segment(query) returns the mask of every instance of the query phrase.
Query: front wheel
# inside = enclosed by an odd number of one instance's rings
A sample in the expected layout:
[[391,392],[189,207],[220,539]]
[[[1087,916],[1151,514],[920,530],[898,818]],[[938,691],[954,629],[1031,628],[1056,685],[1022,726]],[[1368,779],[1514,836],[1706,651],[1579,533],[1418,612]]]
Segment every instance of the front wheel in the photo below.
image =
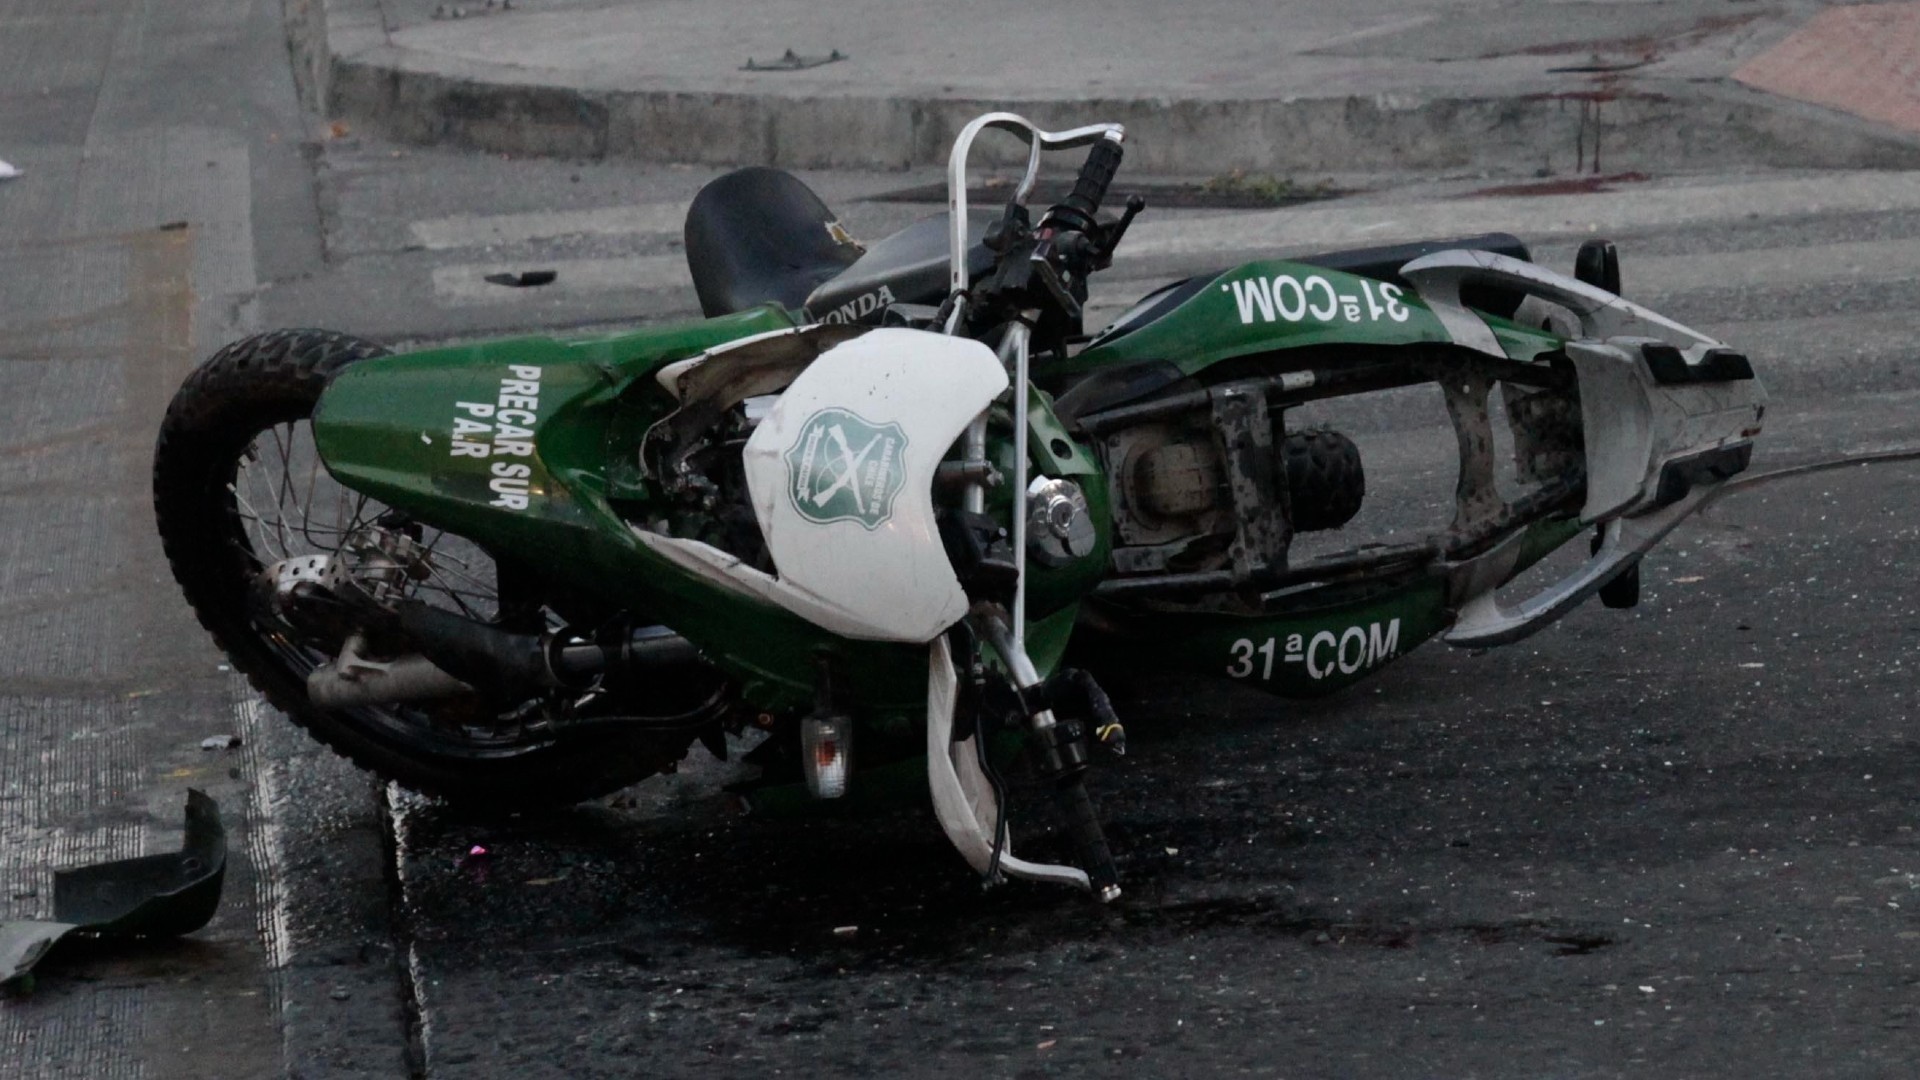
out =
[[[192,374],[173,399],[161,428],[154,464],[155,509],[162,546],[190,606],[234,664],[269,701],[327,745],[370,771],[414,789],[501,809],[568,804],[613,791],[667,768],[683,756],[702,717],[716,708],[724,689],[716,682],[660,688],[662,711],[645,729],[604,724],[567,731],[552,722],[537,702],[523,703],[503,714],[471,697],[348,709],[321,709],[307,699],[306,676],[332,659],[337,648],[303,637],[261,609],[259,585],[266,567],[306,555],[334,555],[396,520],[387,508],[332,481],[316,454],[308,419],[330,377],[350,363],[388,354],[381,345],[325,330],[282,330],[250,337],[223,348]],[[412,597],[480,621],[502,620],[498,578],[487,554],[459,537],[409,523],[403,526],[426,556],[432,572],[410,587]]]

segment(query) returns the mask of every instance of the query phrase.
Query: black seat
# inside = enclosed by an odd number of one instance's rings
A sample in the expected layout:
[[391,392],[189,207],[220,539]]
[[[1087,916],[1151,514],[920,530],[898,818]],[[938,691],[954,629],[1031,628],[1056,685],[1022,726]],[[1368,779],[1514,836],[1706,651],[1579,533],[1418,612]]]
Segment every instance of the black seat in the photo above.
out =
[[[873,245],[859,260],[819,286],[806,300],[806,308],[813,318],[828,322],[876,322],[881,308],[890,303],[941,304],[949,289],[950,257],[949,216],[943,213],[915,223]],[[969,214],[969,274],[976,279],[992,270],[995,256],[981,243],[987,227],[998,215],[985,211]]]
[[841,231],[834,214],[802,181],[779,169],[752,167],[728,173],[707,184],[693,199],[684,228],[686,255],[703,312],[709,317],[732,313],[771,301],[799,309],[816,287],[858,261],[862,249]]
[[[778,169],[754,167],[728,173],[707,184],[694,198],[685,225],[686,254],[703,311],[709,318],[774,301],[821,321],[877,323],[887,303],[940,304],[948,291],[949,243],[945,213],[921,220],[864,250],[840,228],[833,212],[799,179]],[[991,270],[994,256],[980,242],[994,214],[984,211],[969,215],[969,272],[977,277]]]
[[[685,225],[686,253],[703,312],[711,318],[773,301],[820,321],[877,323],[888,303],[939,304],[947,293],[949,240],[945,213],[926,218],[863,250],[841,229],[833,212],[799,179],[777,168],[749,167],[726,174],[707,184],[692,201]],[[1490,251],[1530,262],[1527,246],[1511,234],[1492,234],[1328,252],[1290,260],[1408,286],[1398,271],[1406,262],[1437,251],[1458,248]],[[1108,331],[1109,338],[1146,323],[1190,296],[1171,285],[1155,293],[1164,302],[1139,306]],[[993,256],[980,241],[994,214],[983,210],[969,216],[969,273],[976,278],[992,270]],[[1510,318],[1522,298],[1517,291],[1467,287],[1462,296],[1470,306]],[[1218,275],[1201,275],[1199,283]]]

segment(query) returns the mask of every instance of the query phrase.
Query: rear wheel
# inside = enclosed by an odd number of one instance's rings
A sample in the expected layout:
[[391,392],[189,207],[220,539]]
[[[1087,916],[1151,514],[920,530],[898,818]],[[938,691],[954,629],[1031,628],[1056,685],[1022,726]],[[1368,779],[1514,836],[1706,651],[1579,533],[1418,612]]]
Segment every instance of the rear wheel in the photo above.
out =
[[[316,737],[360,766],[410,788],[498,808],[566,804],[608,793],[670,766],[683,756],[697,729],[725,706],[720,681],[662,687],[657,716],[646,727],[606,724],[568,729],[542,701],[522,702],[504,714],[470,696],[409,704],[329,710],[309,702],[305,678],[338,648],[303,636],[264,610],[260,588],[264,570],[285,559],[336,554],[385,529],[405,529],[432,569],[407,585],[409,596],[481,621],[502,620],[498,576],[488,555],[462,538],[401,521],[379,504],[333,482],[315,454],[308,417],[332,375],[352,362],[387,354],[378,344],[336,333],[285,329],[249,338],[223,348],[191,375],[173,400],[162,426],[153,469],[158,532],[175,575],[201,623],[260,693]],[[515,597],[516,618],[526,618],[524,597]]]

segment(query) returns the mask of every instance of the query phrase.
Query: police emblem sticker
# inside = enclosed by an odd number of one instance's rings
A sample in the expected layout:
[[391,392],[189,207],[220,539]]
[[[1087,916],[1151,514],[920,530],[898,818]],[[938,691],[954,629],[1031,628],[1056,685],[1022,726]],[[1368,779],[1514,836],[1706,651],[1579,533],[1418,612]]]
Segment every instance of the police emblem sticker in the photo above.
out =
[[797,511],[809,521],[820,524],[851,520],[872,531],[890,519],[895,499],[905,484],[904,452],[908,439],[898,423],[875,424],[844,408],[830,407],[813,414],[803,425],[794,444],[785,455],[788,471],[788,493]]

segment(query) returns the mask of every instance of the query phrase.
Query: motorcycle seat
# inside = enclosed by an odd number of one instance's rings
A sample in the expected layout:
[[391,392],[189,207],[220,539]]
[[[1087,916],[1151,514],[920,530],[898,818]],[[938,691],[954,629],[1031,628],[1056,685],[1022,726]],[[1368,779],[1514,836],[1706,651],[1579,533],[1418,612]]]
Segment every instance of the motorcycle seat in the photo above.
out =
[[[773,301],[789,309],[804,309],[810,319],[831,322],[877,322],[880,311],[889,303],[938,304],[945,298],[948,281],[947,215],[941,213],[915,223],[864,249],[841,228],[833,211],[798,178],[778,168],[750,167],[728,173],[703,186],[689,208],[684,231],[686,255],[703,312],[708,318],[733,313]],[[1291,260],[1411,287],[1398,273],[1401,265],[1434,252],[1455,248],[1484,250],[1531,262],[1525,243],[1508,233],[1491,234],[1342,250],[1299,257]],[[993,256],[980,241],[995,214],[983,211],[969,215],[969,273],[977,277],[992,270]],[[1472,306],[1508,318],[1523,297],[1513,290],[1469,289],[1464,298]]]
[[[684,231],[686,255],[703,312],[711,318],[774,301],[789,309],[805,309],[812,319],[833,322],[877,322],[880,309],[889,303],[937,304],[945,298],[948,282],[947,215],[939,214],[913,224],[863,250],[839,225],[835,214],[801,180],[779,169],[751,167],[725,174],[703,187],[689,208]],[[992,256],[980,242],[992,213],[970,214],[970,272],[982,275],[992,268]]]
[[774,301],[788,308],[799,308],[815,288],[859,260],[862,249],[841,230],[833,212],[799,179],[781,170],[752,166],[728,173],[705,185],[690,205],[684,228],[686,256],[702,309],[707,318],[733,313]]
[[[822,284],[806,299],[805,306],[812,318],[832,322],[873,321],[879,308],[889,303],[940,304],[948,293],[950,264],[947,214],[943,213],[917,222],[875,243],[859,260]],[[986,229],[997,215],[986,211],[969,213],[969,275],[976,278],[992,271],[994,258],[982,242]]]

